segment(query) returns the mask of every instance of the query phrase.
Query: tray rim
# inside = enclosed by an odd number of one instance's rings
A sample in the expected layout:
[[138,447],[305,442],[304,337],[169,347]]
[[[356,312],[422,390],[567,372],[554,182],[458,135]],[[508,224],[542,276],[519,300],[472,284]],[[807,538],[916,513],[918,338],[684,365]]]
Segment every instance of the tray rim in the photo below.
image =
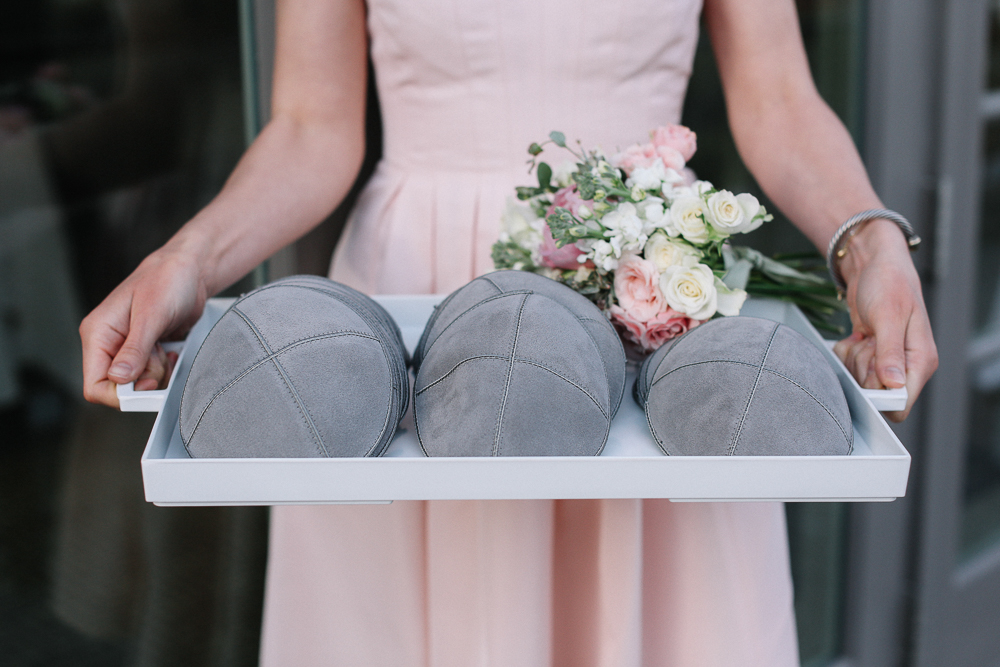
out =
[[[847,396],[855,428],[865,432],[864,439],[871,445],[871,435],[877,431],[883,452],[848,456],[722,456],[700,457],[640,456],[556,457],[423,457],[272,459],[204,459],[164,458],[177,425],[167,429],[160,423],[178,412],[180,394],[197,347],[235,298],[209,298],[202,317],[191,331],[171,383],[140,460],[147,500],[161,506],[187,506],[381,503],[397,500],[432,499],[550,498],[666,498],[680,502],[741,501],[805,501],[836,502],[890,501],[905,495],[911,458],[908,452],[838,358],[824,345],[816,345],[835,369]],[[606,491],[577,494],[551,479],[545,483],[556,492],[544,493],[545,484],[533,483],[502,495],[484,490],[481,485],[509,475],[508,483],[517,481],[518,475],[552,475],[559,470],[590,476],[590,470],[643,476],[643,470],[679,479],[707,466],[728,476],[759,467],[814,477],[814,469],[845,468],[844,488],[854,485],[857,493],[812,492],[805,487],[797,494],[768,494],[759,489],[752,493],[755,484],[741,484],[739,479],[723,493],[711,493],[712,485],[702,493],[622,493],[619,482],[604,485],[599,479],[591,480],[595,487]],[[207,491],[197,495],[182,490],[190,481],[219,472],[220,479],[235,478],[254,485],[261,470],[265,471],[262,486],[269,486],[266,472],[277,468],[300,476],[309,483],[299,492],[270,494],[259,489],[239,489],[239,483],[205,484]],[[373,298],[393,310],[431,307],[446,295],[386,295]],[[823,342],[817,331],[793,304],[757,299],[783,309],[786,324]],[[410,488],[400,479],[394,492],[375,483],[369,489],[354,488],[349,477],[359,473],[375,480],[402,474],[410,478]],[[337,482],[352,489],[332,494],[313,487]],[[451,487],[470,488],[469,492],[436,488],[442,475]],[[633,490],[656,483],[629,477]],[[455,485],[454,474],[469,483]],[[325,479],[316,483],[313,475]]]

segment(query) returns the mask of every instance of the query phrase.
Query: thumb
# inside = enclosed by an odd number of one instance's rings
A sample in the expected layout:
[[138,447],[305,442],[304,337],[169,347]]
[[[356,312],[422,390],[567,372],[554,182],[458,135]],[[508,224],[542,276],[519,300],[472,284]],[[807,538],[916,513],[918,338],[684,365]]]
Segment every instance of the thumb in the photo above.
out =
[[139,324],[133,316],[128,336],[114,358],[107,374],[109,379],[119,384],[135,381],[144,370],[151,353],[160,335],[159,327]]
[[876,348],[874,365],[876,374],[882,385],[888,388],[898,388],[906,385],[906,360],[904,343],[907,323],[907,318],[893,315],[881,317],[873,328]]

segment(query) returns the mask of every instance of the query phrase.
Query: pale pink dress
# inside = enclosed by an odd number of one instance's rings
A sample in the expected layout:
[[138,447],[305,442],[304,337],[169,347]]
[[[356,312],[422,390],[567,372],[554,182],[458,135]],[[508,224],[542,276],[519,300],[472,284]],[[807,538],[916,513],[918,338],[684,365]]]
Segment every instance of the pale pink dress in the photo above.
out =
[[[381,506],[276,507],[273,511],[262,646],[262,666],[509,667],[791,667],[798,664],[784,511],[780,504],[675,504],[665,500],[411,502]],[[538,0],[369,0],[368,23],[384,124],[384,159],[362,195],[334,259],[331,277],[370,293],[446,293],[492,268],[489,248],[496,239],[501,211],[515,184],[528,184],[526,147],[555,129],[610,151],[645,138],[652,127],[678,121],[698,33],[700,0],[542,2]]]

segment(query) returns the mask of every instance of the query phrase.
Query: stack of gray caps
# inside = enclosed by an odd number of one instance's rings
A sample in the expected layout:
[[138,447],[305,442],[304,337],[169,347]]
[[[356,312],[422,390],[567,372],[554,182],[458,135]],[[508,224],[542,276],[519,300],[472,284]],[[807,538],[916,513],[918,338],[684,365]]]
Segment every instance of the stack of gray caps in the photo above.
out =
[[618,335],[599,309],[586,298],[556,281],[526,271],[500,271],[478,278],[450,295],[433,313],[415,350],[414,414],[418,438],[426,454],[436,456],[597,455],[604,447],[611,421],[620,404],[625,386],[625,355]]
[[183,392],[180,409],[180,433],[185,446],[192,457],[345,457],[381,455],[392,438],[408,402],[407,358],[400,331],[390,315],[368,296],[346,286],[315,276],[292,276],[261,287],[237,300],[212,329],[195,357]]
[[645,411],[653,437],[664,452],[673,455],[849,455],[853,448],[853,430],[848,405],[836,374],[817,347],[791,328],[773,321],[747,317],[729,317],[708,321],[652,353],[642,364],[634,388],[634,398]]

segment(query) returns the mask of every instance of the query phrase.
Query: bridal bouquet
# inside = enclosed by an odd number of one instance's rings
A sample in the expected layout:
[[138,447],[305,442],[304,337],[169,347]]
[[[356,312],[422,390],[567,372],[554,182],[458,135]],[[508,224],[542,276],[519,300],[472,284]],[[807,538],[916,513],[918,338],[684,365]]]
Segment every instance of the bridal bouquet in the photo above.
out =
[[[823,261],[815,254],[768,258],[751,248],[732,244],[733,237],[752,231],[773,218],[753,195],[720,189],[706,181],[695,180],[685,166],[696,150],[696,135],[686,127],[673,125],[653,130],[650,144],[636,144],[608,158],[599,150],[570,149],[562,132],[552,132],[548,141],[529,146],[530,168],[537,168],[538,187],[517,187],[517,199],[511,198],[503,216],[501,234],[491,253],[496,268],[533,271],[560,281],[584,295],[601,308],[625,338],[646,353],[712,317],[738,315],[749,293],[794,301],[821,328],[832,329],[827,319],[843,307],[833,283],[817,272]],[[536,158],[550,142],[574,156],[556,170]]]

